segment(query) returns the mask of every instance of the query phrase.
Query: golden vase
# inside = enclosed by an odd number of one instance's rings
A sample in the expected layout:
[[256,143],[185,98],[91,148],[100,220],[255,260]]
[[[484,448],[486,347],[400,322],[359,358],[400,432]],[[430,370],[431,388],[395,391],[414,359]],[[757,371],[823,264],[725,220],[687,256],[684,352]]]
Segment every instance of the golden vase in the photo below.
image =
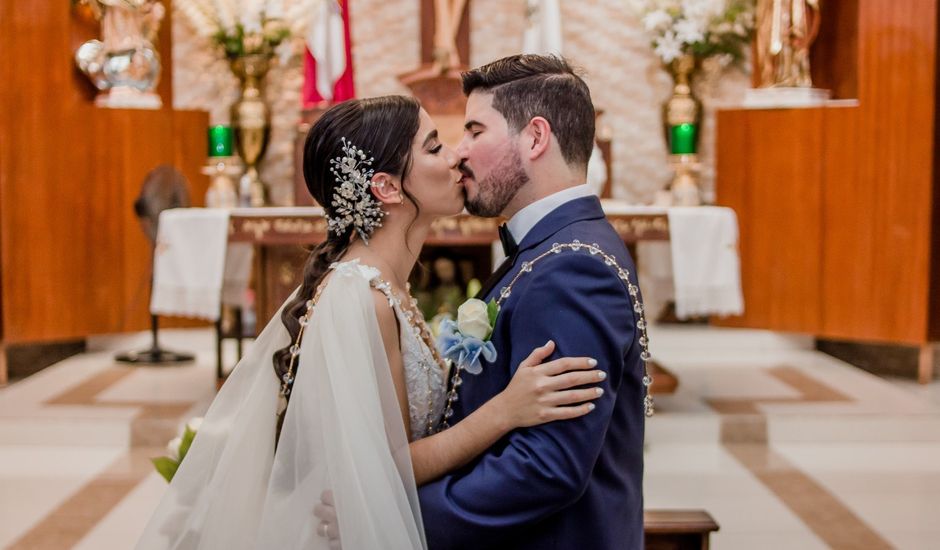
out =
[[675,175],[670,185],[671,203],[680,206],[692,206],[702,204],[698,181],[699,166],[697,152],[702,116],[702,104],[693,94],[691,83],[697,60],[690,54],[685,54],[674,60],[667,67],[674,83],[672,94],[663,107],[663,127],[671,164],[674,170]]
[[270,136],[270,111],[262,96],[262,87],[264,79],[269,69],[272,56],[267,54],[254,54],[237,57],[231,61],[231,69],[241,82],[241,94],[238,100],[233,104],[231,112],[231,123],[235,131],[236,150],[244,163],[245,168],[240,187],[242,195],[241,202],[254,207],[267,205],[270,194],[259,176],[258,165],[266,150]]

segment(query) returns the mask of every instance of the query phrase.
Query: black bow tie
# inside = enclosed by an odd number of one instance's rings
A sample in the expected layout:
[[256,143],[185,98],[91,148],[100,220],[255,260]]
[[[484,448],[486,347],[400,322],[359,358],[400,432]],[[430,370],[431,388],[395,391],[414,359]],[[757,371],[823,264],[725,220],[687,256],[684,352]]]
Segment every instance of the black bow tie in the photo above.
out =
[[499,236],[505,256],[510,257],[514,255],[518,249],[518,245],[508,228],[506,224],[501,224],[498,228]]
[[495,285],[499,283],[512,267],[515,261],[515,258],[519,251],[519,247],[508,228],[505,224],[498,226],[499,236],[506,258],[490,277],[484,282],[476,297],[482,300],[489,294]]

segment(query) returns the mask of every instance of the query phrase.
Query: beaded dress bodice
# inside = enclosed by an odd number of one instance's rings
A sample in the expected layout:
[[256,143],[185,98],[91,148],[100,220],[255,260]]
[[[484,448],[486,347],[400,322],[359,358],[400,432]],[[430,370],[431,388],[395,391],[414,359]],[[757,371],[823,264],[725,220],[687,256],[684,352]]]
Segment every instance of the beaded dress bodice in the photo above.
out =
[[[438,431],[445,406],[446,373],[439,365],[430,349],[417,332],[409,318],[416,315],[397,303],[393,305],[399,320],[402,357],[408,396],[412,441],[425,437]],[[416,321],[423,324],[423,318]]]
[[381,279],[379,270],[359,263],[359,272],[369,280],[370,285],[384,294],[397,317],[400,329],[400,341],[409,406],[410,429],[412,441],[428,436],[439,430],[445,403],[446,382],[447,374],[438,362],[433,352],[422,336],[422,330],[430,333],[413,300],[409,298],[410,307],[405,305],[388,283]]

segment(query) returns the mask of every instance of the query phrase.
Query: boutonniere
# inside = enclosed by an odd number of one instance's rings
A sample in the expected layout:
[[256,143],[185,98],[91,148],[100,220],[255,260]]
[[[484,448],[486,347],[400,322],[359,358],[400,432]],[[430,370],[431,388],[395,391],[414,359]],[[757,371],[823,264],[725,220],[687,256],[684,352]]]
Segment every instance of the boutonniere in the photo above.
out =
[[499,310],[497,303],[493,300],[487,303],[477,299],[469,299],[458,308],[456,322],[449,319],[442,321],[436,347],[443,358],[451,360],[460,368],[472,374],[478,374],[482,371],[481,358],[491,362],[496,359],[497,353],[493,344],[490,340]]

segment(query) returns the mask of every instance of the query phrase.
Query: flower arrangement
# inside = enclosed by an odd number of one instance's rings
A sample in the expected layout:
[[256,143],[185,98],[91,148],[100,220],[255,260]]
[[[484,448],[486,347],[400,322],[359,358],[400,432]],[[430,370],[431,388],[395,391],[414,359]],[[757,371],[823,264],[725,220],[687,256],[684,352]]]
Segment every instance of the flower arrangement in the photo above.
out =
[[496,348],[490,340],[499,309],[494,299],[488,304],[478,299],[469,299],[458,308],[457,321],[446,319],[440,322],[440,331],[437,342],[437,347],[443,357],[452,361],[460,368],[472,374],[479,374],[482,370],[481,358],[491,362],[497,358]]
[[169,483],[172,479],[191,446],[194,439],[203,421],[202,417],[196,417],[191,419],[186,423],[182,435],[171,440],[167,445],[168,456],[163,456],[151,459],[157,472]]
[[291,36],[303,36],[310,24],[320,0],[178,0],[173,4],[186,18],[197,33],[218,45],[229,60],[248,55],[260,54],[273,55],[276,48]]
[[698,61],[717,56],[725,64],[742,61],[750,44],[754,27],[754,0],[631,0],[634,11],[641,17],[644,30],[652,36],[652,46],[657,56],[667,66],[683,55],[691,55]]

